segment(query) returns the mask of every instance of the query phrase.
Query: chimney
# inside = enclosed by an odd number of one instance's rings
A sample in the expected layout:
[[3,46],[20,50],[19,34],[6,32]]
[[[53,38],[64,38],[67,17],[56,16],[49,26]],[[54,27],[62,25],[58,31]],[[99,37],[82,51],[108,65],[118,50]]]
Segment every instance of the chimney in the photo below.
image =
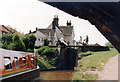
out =
[[36,32],[38,30],[37,26],[36,28]]
[[31,31],[31,29],[29,32],[30,35]]
[[56,25],[58,28],[59,24],[58,25],[59,20],[58,15],[54,15],[53,22],[53,27],[54,29]]
[[67,24],[66,22],[67,26],[71,26],[71,20],[68,21],[67,19]]

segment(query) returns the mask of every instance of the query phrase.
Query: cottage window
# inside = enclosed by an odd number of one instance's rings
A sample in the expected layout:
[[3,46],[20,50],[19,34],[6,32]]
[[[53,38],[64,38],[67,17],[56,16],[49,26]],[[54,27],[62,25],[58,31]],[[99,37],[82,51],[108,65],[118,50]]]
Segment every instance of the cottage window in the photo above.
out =
[[16,69],[19,69],[19,66],[18,57],[14,57]]
[[12,70],[12,66],[10,57],[4,57],[4,62],[6,70],[7,71]]

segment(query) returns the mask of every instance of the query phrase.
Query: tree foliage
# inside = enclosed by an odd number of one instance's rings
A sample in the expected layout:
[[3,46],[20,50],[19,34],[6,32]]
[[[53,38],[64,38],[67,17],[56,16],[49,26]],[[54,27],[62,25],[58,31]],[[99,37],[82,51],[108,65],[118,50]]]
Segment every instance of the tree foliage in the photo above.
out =
[[58,50],[55,48],[51,48],[47,46],[41,46],[37,51],[37,53],[41,56],[52,65],[56,66],[57,65],[58,57]]
[[12,34],[13,33],[6,33],[8,34],[4,34],[2,37],[2,46],[1,47],[5,49],[14,50],[21,51],[34,52],[34,47],[36,39],[36,37],[32,34],[28,34],[24,35],[21,37],[17,34],[16,33]]
[[1,47],[5,49],[7,49],[8,46],[8,42],[6,40],[2,45]]
[[26,50],[32,52],[34,49],[36,39],[35,35],[31,34],[27,34],[25,35],[21,38],[23,41],[26,47]]
[[11,43],[8,47],[8,49],[12,50],[21,51],[26,51],[26,49],[25,45],[21,39],[20,38],[18,34],[14,34],[12,39],[13,43]]
[[4,34],[2,37],[2,43],[8,42],[6,43],[10,44],[12,41],[13,34],[9,33],[8,34]]
[[13,34],[9,33],[2,35],[2,46],[1,47],[5,49],[7,49],[8,45],[9,45],[13,42],[12,41]]

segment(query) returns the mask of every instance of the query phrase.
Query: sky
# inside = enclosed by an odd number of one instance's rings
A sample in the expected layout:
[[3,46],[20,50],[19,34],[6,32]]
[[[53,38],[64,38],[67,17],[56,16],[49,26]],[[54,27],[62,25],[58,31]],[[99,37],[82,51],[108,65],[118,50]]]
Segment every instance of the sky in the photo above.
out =
[[59,25],[62,26],[66,26],[66,24],[67,20],[71,20],[72,24],[72,25],[74,28],[75,34],[75,38],[73,38],[77,41],[79,40],[79,36],[82,36],[83,39],[85,39],[87,34],[89,38],[89,44],[93,44],[97,43],[101,45],[105,45],[108,41],[96,28],[95,26],[91,24],[88,20],[80,19],[82,18],[75,17],[56,8],[46,4],[40,1],[36,0],[0,0],[0,25],[4,25],[8,26],[8,25],[20,32],[23,33],[28,33],[30,29],[31,30],[34,31],[36,27],[40,28],[44,28],[48,27],[51,23],[53,19],[54,15],[58,15],[59,19]]

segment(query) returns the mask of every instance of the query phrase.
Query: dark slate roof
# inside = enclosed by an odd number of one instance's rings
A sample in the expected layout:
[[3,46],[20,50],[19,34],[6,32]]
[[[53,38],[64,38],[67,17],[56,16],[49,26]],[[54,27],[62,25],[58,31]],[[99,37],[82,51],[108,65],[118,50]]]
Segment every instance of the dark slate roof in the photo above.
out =
[[62,31],[64,35],[71,35],[73,30],[73,26],[59,26],[60,30]]

